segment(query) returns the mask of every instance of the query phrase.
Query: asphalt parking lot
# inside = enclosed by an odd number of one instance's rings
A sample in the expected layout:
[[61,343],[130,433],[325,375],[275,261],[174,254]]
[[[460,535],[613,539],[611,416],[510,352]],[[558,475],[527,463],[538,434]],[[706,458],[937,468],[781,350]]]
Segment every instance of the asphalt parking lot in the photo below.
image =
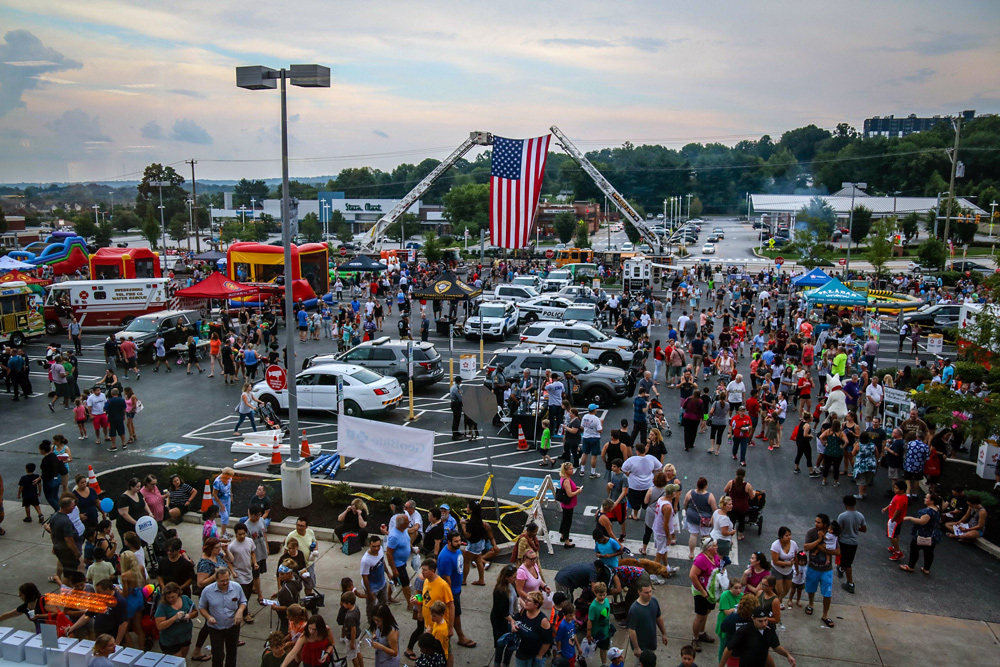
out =
[[[220,375],[186,375],[180,365],[170,375],[144,366],[141,378],[122,382],[133,388],[146,407],[134,420],[139,439],[127,452],[108,453],[105,444],[76,440],[77,430],[70,411],[50,412],[46,406],[47,378],[36,365],[31,375],[37,397],[14,404],[0,393],[0,410],[4,424],[0,438],[0,469],[3,473],[8,514],[14,506],[16,482],[28,460],[38,463],[37,442],[59,432],[68,436],[75,457],[72,472],[85,471],[88,463],[98,470],[185,455],[196,463],[221,467],[243,457],[229,453],[239,387],[223,385]],[[445,360],[445,380],[414,392],[415,421],[408,421],[407,400],[378,420],[435,432],[435,473],[420,473],[375,462],[349,460],[337,480],[370,482],[374,478],[385,484],[421,489],[481,494],[487,475],[487,444],[495,475],[495,487],[500,497],[522,502],[550,470],[539,467],[539,456],[533,451],[517,451],[515,438],[486,424],[479,425],[484,438],[474,441],[452,439],[447,376],[448,359],[453,357],[457,374],[460,354],[479,354],[479,342],[455,339],[452,353],[448,350],[448,338],[429,336]],[[905,575],[886,559],[882,493],[888,487],[881,477],[872,495],[858,507],[869,521],[869,533],[863,537],[855,569],[858,594],[851,596],[836,587],[836,601],[1000,622],[1000,608],[983,590],[1000,590],[1000,563],[978,549],[947,542],[939,546],[933,576],[929,581]],[[769,494],[760,538],[752,530],[738,548],[735,560],[745,565],[752,550],[768,550],[779,526],[788,525],[799,544],[817,512],[839,515],[841,495],[855,492],[854,485],[843,481],[840,488],[822,487],[817,480],[792,473],[793,445],[789,443],[773,453],[758,445],[748,454],[748,482]],[[731,457],[706,455],[708,434],[699,436],[694,452],[684,452],[678,427],[667,441],[668,460],[676,465],[686,491],[700,475],[706,477],[717,498],[737,467]],[[555,541],[555,554],[545,562],[551,568],[588,557],[583,548],[594,525],[593,512],[606,496],[603,481],[587,479],[572,529],[581,548],[566,551]],[[305,412],[299,417],[313,447],[329,453],[336,448],[337,420],[331,412]],[[84,338],[80,384],[87,387],[102,375],[105,367],[100,345],[104,335],[87,333]],[[323,340],[297,345],[296,369],[307,355],[336,351],[333,341]],[[624,401],[603,412],[606,433],[623,418],[631,419],[631,403]],[[896,339],[886,332],[878,363],[895,366]],[[659,385],[665,410],[671,413],[679,400],[676,392]],[[34,361],[43,357],[47,338],[30,343],[27,353]],[[750,229],[733,221],[722,225],[735,230],[723,244],[739,243],[740,233]],[[686,543],[669,554],[673,562],[686,570]],[[486,362],[503,343],[485,342]],[[629,523],[630,538],[641,537],[642,523]],[[550,529],[559,526],[555,509],[546,513]],[[385,332],[396,332],[395,315],[384,323]],[[652,338],[665,337],[666,326],[653,329]],[[791,415],[784,429],[789,434],[795,423]],[[746,376],[749,360],[742,360],[739,367]],[[482,372],[467,385],[482,384]],[[559,441],[554,441],[554,456],[562,453]],[[683,579],[670,582],[685,586]]]

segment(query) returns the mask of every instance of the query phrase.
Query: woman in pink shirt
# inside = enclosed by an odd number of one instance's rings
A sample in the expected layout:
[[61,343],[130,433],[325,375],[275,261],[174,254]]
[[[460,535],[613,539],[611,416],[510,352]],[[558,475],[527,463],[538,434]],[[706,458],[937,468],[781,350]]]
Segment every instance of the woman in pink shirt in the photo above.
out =
[[145,500],[150,510],[152,516],[159,524],[163,521],[165,513],[165,499],[168,498],[168,494],[160,491],[157,485],[157,479],[155,475],[149,474],[144,478],[140,493]]

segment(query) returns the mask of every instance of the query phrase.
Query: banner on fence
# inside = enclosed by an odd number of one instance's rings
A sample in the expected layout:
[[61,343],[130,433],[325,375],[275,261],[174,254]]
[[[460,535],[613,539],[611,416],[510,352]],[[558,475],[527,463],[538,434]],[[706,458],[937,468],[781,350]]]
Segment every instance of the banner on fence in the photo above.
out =
[[338,421],[338,445],[337,450],[342,460],[347,456],[401,467],[424,472],[433,472],[434,432],[418,428],[391,425],[371,420],[341,415]]

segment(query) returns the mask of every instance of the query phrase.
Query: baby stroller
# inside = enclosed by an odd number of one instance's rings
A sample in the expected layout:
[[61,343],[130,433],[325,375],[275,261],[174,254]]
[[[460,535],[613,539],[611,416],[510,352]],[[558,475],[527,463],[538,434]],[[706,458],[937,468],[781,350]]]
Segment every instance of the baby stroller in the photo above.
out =
[[651,399],[649,405],[649,411],[652,416],[654,427],[658,429],[664,438],[672,436],[672,432],[669,424],[669,420],[664,415],[661,402],[657,399]]
[[290,436],[290,432],[287,426],[283,425],[270,403],[266,402],[258,404],[256,413],[262,425],[267,427],[268,430],[281,430],[284,437]]
[[749,505],[750,510],[746,518],[746,524],[757,525],[758,536],[762,535],[763,523],[763,510],[766,504],[766,492],[758,490],[750,500]]

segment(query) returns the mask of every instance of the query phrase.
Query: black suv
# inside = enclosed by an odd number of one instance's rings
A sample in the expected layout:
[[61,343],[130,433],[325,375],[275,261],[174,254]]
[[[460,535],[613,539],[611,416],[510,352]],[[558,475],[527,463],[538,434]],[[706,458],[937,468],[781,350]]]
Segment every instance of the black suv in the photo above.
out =
[[155,354],[154,343],[159,333],[163,335],[165,348],[169,349],[180,343],[185,343],[189,335],[194,336],[198,335],[197,323],[202,319],[198,310],[165,310],[139,316],[134,319],[122,330],[114,334],[119,343],[131,337],[136,346],[139,360],[145,355],[151,362]]
[[571,372],[581,386],[576,396],[578,402],[585,405],[594,403],[602,407],[608,407],[623,400],[628,394],[625,370],[612,366],[596,365],[573,351],[559,348],[554,345],[538,346],[522,345],[498,350],[493,358],[486,365],[487,376],[483,385],[492,390],[492,373],[500,363],[504,365],[504,373],[508,383],[517,380],[526,368],[535,377],[546,370],[561,373]]

